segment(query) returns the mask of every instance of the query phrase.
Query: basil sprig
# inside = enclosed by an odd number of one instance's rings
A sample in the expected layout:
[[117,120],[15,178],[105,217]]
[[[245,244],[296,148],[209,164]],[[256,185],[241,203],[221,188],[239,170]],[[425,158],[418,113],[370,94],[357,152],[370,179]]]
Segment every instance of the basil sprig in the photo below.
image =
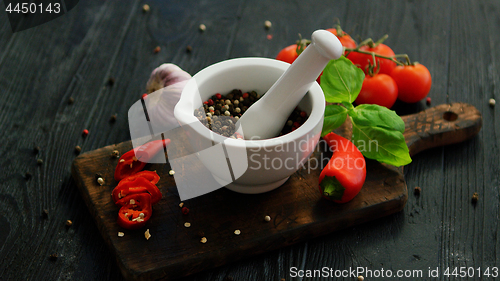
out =
[[322,137],[342,125],[348,115],[351,120],[353,128],[352,142],[356,145],[365,157],[384,163],[396,166],[406,165],[412,162],[403,134],[405,127],[403,120],[393,111],[378,105],[368,104],[364,104],[354,107],[352,104],[360,92],[364,78],[364,73],[349,60],[343,56],[339,59],[330,61],[324,70],[321,79],[321,87],[324,92],[326,101],[330,103],[338,103],[343,105],[327,105],[325,109],[325,114]]

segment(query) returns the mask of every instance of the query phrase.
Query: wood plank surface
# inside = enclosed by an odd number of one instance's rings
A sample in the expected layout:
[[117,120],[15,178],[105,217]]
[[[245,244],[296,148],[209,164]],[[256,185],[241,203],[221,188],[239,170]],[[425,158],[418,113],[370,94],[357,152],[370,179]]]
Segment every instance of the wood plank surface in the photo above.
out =
[[[407,192],[403,174],[395,168],[388,168],[376,162],[370,161],[367,166],[368,174],[364,189],[351,203],[343,205],[333,204],[321,198],[317,185],[320,169],[307,165],[295,174],[280,188],[268,193],[256,195],[245,195],[222,189],[185,202],[190,211],[188,215],[183,215],[179,206],[180,202],[173,178],[168,175],[169,165],[154,164],[146,168],[150,170],[156,170],[161,178],[158,186],[164,195],[164,199],[154,207],[153,216],[144,229],[129,232],[116,224],[118,209],[109,195],[117,183],[112,177],[118,160],[109,157],[114,149],[124,153],[132,148],[130,141],[85,153],[76,158],[73,167],[73,175],[92,214],[104,238],[116,256],[118,263],[125,278],[132,280],[148,280],[160,278],[172,279],[215,267],[263,253],[371,220],[402,210],[407,199]],[[103,186],[96,184],[96,172],[103,176],[106,182]],[[316,151],[315,158],[319,162],[326,157],[322,151]],[[147,228],[153,237],[146,241],[143,234]],[[272,216],[272,222],[266,223],[263,218],[267,215]],[[201,244],[200,239],[204,236],[209,240],[206,244]],[[122,239],[116,235],[119,231],[126,233]],[[191,223],[191,227],[184,228],[185,221]],[[240,230],[242,234],[235,236],[234,230]],[[205,235],[199,236],[201,230]]]
[[[154,209],[154,216],[144,228],[134,231],[126,231],[116,224],[118,208],[109,196],[118,183],[114,179],[114,171],[119,159],[110,155],[117,150],[121,155],[133,148],[130,141],[85,153],[75,159],[72,166],[72,174],[103,237],[116,256],[118,263],[125,278],[132,280],[147,280],[165,278],[170,280],[229,263],[242,258],[256,255],[392,214],[402,210],[408,198],[408,193],[401,169],[371,161],[367,162],[367,176],[361,192],[348,204],[335,204],[323,199],[318,190],[318,177],[328,157],[326,148],[319,144],[309,162],[291,176],[289,180],[279,188],[267,193],[255,195],[240,194],[223,189],[182,203],[191,210],[188,215],[183,215],[179,206],[180,202],[173,177],[169,176],[170,164],[152,164],[146,169],[158,172],[161,178],[157,185],[164,197]],[[405,116],[405,137],[411,156],[430,148],[465,141],[475,136],[481,128],[482,116],[472,105],[457,103],[440,105],[417,114]],[[353,134],[348,121],[336,132],[348,138]],[[143,238],[146,227],[155,238],[147,240]],[[268,215],[273,218],[271,223],[264,223],[263,218]],[[106,183],[100,186],[96,180],[98,174]],[[199,241],[203,236],[211,241],[203,244]],[[189,222],[192,227],[184,228],[184,222]],[[120,231],[125,233],[126,237],[117,237]],[[233,235],[236,230],[242,231],[239,236]]]
[[[326,266],[337,269],[356,267],[415,270],[465,266],[486,268],[500,265],[498,234],[500,151],[498,107],[489,107],[488,100],[499,96],[500,34],[500,3],[494,0],[380,1],[253,1],[129,1],[82,1],[66,15],[43,25],[13,34],[2,3],[0,14],[0,147],[0,280],[123,280],[113,254],[103,239],[71,176],[70,166],[75,157],[74,146],[80,145],[84,152],[129,140],[127,110],[142,94],[150,71],[163,62],[174,62],[192,74],[214,62],[233,57],[246,56],[274,57],[280,49],[295,42],[298,32],[307,38],[315,29],[332,27],[335,17],[355,39],[391,35],[386,42],[397,53],[404,53],[428,67],[433,77],[431,93],[432,104],[466,102],[475,106],[483,115],[483,128],[476,137],[466,142],[421,152],[404,171],[410,194],[403,212],[343,230],[190,276],[181,280],[192,281],[222,280],[230,276],[235,280],[290,280],[289,268],[316,269]],[[423,101],[413,105],[398,103],[393,108],[400,114],[415,113],[428,107]],[[479,202],[474,206],[470,201],[473,192],[479,192]],[[274,24],[270,30],[264,30],[263,20],[269,20]],[[416,186],[423,188],[420,196],[413,195],[411,191]],[[142,13],[142,5],[148,3],[152,9],[149,13]],[[199,23],[208,25],[205,33],[198,32]],[[81,130],[90,129],[90,135],[82,139]],[[116,113],[118,117],[116,123],[110,123],[109,118]],[[41,216],[43,208],[49,211],[48,219]],[[116,80],[113,86],[106,84],[110,76]],[[64,227],[67,219],[74,221],[70,228]],[[75,104],[67,105],[68,97],[74,97]],[[193,47],[192,53],[185,53],[187,44]],[[33,146],[41,146],[38,154],[33,153]],[[48,257],[53,253],[59,254],[55,261]],[[156,46],[162,47],[158,54],[152,52]],[[38,157],[45,162],[37,166]],[[443,275],[435,280],[448,280]]]

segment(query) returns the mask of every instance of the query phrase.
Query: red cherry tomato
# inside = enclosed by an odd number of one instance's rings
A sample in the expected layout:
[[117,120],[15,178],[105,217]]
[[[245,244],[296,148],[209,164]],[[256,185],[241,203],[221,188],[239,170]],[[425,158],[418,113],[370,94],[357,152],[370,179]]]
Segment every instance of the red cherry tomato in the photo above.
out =
[[278,54],[276,58],[278,60],[286,62],[291,64],[298,56],[296,49],[297,49],[297,44],[293,44],[281,50]]
[[326,30],[332,33],[337,36],[337,37],[341,43],[345,48],[354,48],[356,47],[356,43],[355,42],[351,37],[351,36],[346,33],[347,32],[342,31],[342,34],[339,35],[336,28],[330,28]]
[[[294,44],[287,47],[286,47],[279,52],[276,58],[278,60],[290,63],[290,64],[293,63],[298,56],[297,51],[297,44]],[[339,40],[344,47],[349,48],[355,48],[356,44],[354,40],[346,32],[342,31],[342,35],[339,35],[336,29],[335,28],[331,28],[329,29],[325,29],[335,35]],[[317,79],[317,82],[320,83],[321,73],[320,75]]]
[[[347,32],[342,31],[342,35],[338,35],[338,33],[336,29],[334,28],[328,28],[330,29],[325,29],[335,35],[339,40],[344,48],[354,48],[356,47],[356,43],[355,42],[351,37],[351,36],[346,33]],[[320,84],[322,72],[319,77],[317,79],[318,84]]]
[[[276,58],[278,60],[286,62],[292,64],[298,56],[297,51],[297,44],[294,44],[287,47],[286,47],[279,52]],[[320,82],[321,73],[320,75],[317,79],[318,85]]]
[[377,74],[373,76],[366,75],[363,83],[362,88],[356,100],[355,99],[356,104],[375,104],[389,108],[391,108],[395,102],[398,96],[398,87],[396,83],[389,75],[383,74]]
[[414,64],[416,65],[402,66],[398,66],[392,71],[390,75],[394,80],[398,86],[398,99],[404,102],[409,103],[414,103],[419,101],[426,97],[429,92],[431,88],[432,83],[431,74],[425,66],[421,64]]
[[[367,66],[369,63],[373,64],[372,55],[364,54],[356,52],[351,52],[348,57],[353,63],[353,64],[358,65],[361,69],[367,73]],[[372,52],[389,57],[396,55],[391,48],[384,44],[380,43],[377,47],[371,48],[367,45],[360,47],[360,50],[365,51]],[[392,71],[396,66],[396,63],[390,60],[377,57],[376,59],[377,65],[380,65],[379,73],[384,74],[390,75]]]

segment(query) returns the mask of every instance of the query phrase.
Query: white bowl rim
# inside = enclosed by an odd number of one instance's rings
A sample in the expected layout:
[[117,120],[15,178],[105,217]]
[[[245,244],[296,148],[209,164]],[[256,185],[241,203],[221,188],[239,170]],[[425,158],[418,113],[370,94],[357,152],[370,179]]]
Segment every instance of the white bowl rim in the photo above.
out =
[[[190,93],[196,93],[193,88],[198,86],[195,81],[204,81],[219,72],[228,68],[244,65],[251,65],[277,68],[284,71],[291,65],[285,62],[274,59],[259,57],[244,57],[242,58],[235,58],[222,61],[209,66],[196,73],[186,85],[183,90],[180,99],[175,108],[174,114],[181,126],[193,122],[200,122],[194,115],[194,106]],[[308,91],[311,98],[311,106],[316,110],[312,110],[307,120],[297,129],[287,134],[270,139],[252,140],[241,140],[228,138],[229,142],[225,142],[226,145],[230,145],[235,147],[258,148],[279,146],[297,140],[308,134],[317,124],[323,118],[325,107],[325,100],[323,92],[316,80]],[[217,134],[204,126],[201,126],[201,134],[206,135],[212,133],[225,139],[226,137]],[[317,92],[322,95],[313,95]]]

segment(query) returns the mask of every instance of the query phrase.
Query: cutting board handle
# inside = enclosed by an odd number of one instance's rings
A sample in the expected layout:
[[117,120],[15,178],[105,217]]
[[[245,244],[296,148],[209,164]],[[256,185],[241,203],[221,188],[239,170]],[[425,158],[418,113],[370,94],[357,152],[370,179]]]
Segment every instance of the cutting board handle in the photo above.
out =
[[466,103],[453,103],[449,104],[443,104],[412,115],[402,116],[405,126],[404,136],[409,149],[410,155],[412,156],[424,150],[436,147],[462,142],[475,136],[480,130],[482,126],[482,115],[474,106]]

